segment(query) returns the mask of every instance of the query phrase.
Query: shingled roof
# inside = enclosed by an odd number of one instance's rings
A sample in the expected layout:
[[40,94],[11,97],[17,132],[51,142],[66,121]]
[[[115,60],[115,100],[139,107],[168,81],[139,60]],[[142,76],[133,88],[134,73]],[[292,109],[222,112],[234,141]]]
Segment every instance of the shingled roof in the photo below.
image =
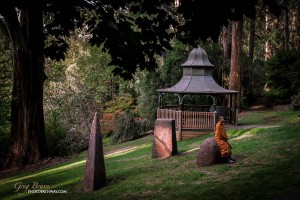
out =
[[181,65],[183,68],[183,75],[179,82],[173,86],[168,88],[163,89],[159,89],[156,91],[163,93],[174,93],[181,94],[179,93],[188,94],[231,94],[238,93],[238,91],[226,89],[220,86],[214,79],[212,75],[212,71],[214,67],[214,65],[210,63],[207,54],[203,48],[199,47],[193,49],[189,54],[187,61]]

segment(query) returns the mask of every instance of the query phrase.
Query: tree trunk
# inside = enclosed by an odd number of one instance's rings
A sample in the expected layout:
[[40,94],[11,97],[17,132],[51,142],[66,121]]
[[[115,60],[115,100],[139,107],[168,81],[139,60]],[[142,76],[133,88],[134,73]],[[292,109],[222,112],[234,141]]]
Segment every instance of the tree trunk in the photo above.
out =
[[39,161],[47,156],[47,149],[44,124],[43,103],[43,83],[45,79],[43,68],[44,64],[43,49],[43,14],[37,2],[36,6],[21,10],[20,17],[20,24],[14,8],[6,8],[11,9],[4,18],[12,42],[14,53],[14,67],[13,65],[14,77],[13,90],[11,108],[11,120],[12,124],[11,131],[11,142],[8,154],[6,158],[5,165],[6,167],[13,166],[22,166],[28,164],[32,164]]
[[297,25],[296,36],[297,48],[300,48],[300,0],[298,0],[297,7]]
[[288,13],[288,9],[286,6],[284,9],[284,23],[283,21],[284,29],[284,42],[285,50],[288,50],[289,46],[289,22]]
[[249,41],[249,57],[252,61],[253,60],[254,54],[254,46],[255,30],[255,19],[250,19],[250,26]]
[[297,29],[297,8],[292,8],[294,9],[291,9],[292,16],[291,25],[291,36],[290,40],[291,42],[291,46],[292,48],[296,48],[297,44],[296,37],[297,31],[296,33]]
[[[270,17],[271,19],[270,14],[268,6],[266,9],[265,20],[265,25],[266,35],[268,36],[270,33]],[[271,55],[271,43],[270,39],[267,39],[265,43],[265,60],[269,60]]]
[[236,21],[232,23],[232,39],[231,58],[231,62],[229,86],[230,89],[235,90],[239,92],[237,95],[236,102],[237,108],[240,113],[241,109],[241,64],[242,38],[242,25],[243,21],[241,19],[240,21]]
[[227,61],[230,59],[230,52],[231,54],[230,49],[231,51],[230,44],[230,26],[231,26],[229,22],[227,26],[223,26],[222,36],[222,40],[223,52],[224,60]]
[[[226,66],[228,62],[229,63],[231,55],[231,33],[230,29],[231,25],[231,22],[229,22],[227,26],[223,26],[222,31],[222,39],[223,53],[223,57],[224,63],[221,68],[221,83],[222,87],[225,87],[225,82],[226,78],[224,74],[224,66]],[[224,101],[223,103],[225,103]],[[225,101],[225,98],[224,99]]]

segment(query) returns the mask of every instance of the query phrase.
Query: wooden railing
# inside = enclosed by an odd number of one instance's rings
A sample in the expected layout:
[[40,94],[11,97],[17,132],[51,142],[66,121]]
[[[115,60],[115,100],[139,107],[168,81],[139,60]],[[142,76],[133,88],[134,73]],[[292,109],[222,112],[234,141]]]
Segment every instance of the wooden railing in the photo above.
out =
[[197,112],[183,111],[182,114],[182,128],[197,129],[214,129],[215,125],[215,117],[214,112]]
[[215,127],[215,113],[213,112],[201,112],[183,111],[179,111],[164,109],[158,109],[157,112],[157,118],[160,119],[160,118],[165,119],[175,119],[175,124],[176,128],[181,129],[214,129]]
[[181,112],[183,111],[179,111],[164,109],[157,109],[157,119],[175,119],[175,124],[176,128],[180,128],[180,124],[181,124],[180,122],[182,118],[181,117]]

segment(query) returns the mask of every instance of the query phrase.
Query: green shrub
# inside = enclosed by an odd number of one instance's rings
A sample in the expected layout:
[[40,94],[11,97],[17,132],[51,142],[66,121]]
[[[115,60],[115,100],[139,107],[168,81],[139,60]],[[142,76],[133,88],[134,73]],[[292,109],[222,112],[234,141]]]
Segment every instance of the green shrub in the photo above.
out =
[[138,105],[136,110],[140,117],[146,118],[150,120],[157,118],[156,117],[156,113],[158,105],[158,94],[156,90],[160,87],[158,84],[159,83],[158,79],[159,73],[156,71],[152,72],[144,71],[139,74],[142,74],[139,82],[135,85],[136,89],[139,93],[137,97],[137,101]]
[[47,142],[49,153],[50,156],[65,155],[65,149],[60,145],[61,141],[65,139],[67,133],[65,128],[64,127],[60,118],[60,114],[59,114],[58,110],[54,110],[50,111],[46,119],[45,120],[45,130]]
[[104,107],[105,107],[105,113],[115,113],[117,111],[125,111],[125,110],[134,108],[133,103],[133,98],[128,94],[124,94],[126,95],[118,96],[113,100],[106,103]]
[[89,134],[82,134],[76,126],[72,128],[66,128],[62,119],[60,111],[56,110],[51,110],[48,114],[45,122],[45,126],[46,136],[48,147],[50,157],[51,156],[67,156],[78,153],[83,150],[87,149],[88,147]]
[[291,102],[291,106],[295,111],[300,110],[300,92],[297,93],[299,94],[297,94],[293,96],[292,95]]
[[71,131],[68,131],[65,138],[59,142],[59,148],[60,150],[59,155],[68,155],[77,154],[84,150],[88,149],[89,139],[89,134],[83,134],[78,131],[76,131],[75,129]]
[[135,119],[133,110],[126,110],[123,115],[117,118],[116,124],[115,131],[112,136],[111,139],[112,144],[115,144],[135,139],[139,138],[144,132],[151,129],[151,122],[147,120],[141,119]]

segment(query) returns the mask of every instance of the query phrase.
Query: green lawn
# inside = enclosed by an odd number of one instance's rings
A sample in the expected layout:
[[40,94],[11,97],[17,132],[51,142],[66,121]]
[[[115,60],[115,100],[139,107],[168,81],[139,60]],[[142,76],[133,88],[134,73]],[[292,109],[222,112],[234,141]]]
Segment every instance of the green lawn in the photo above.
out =
[[[277,112],[257,111],[248,114],[240,118],[240,125],[248,125],[259,124],[263,126],[257,128],[235,129],[228,130],[229,141],[233,147],[233,155],[238,158],[235,164],[220,164],[201,168],[196,165],[195,159],[201,142],[208,137],[212,137],[212,134],[178,142],[179,154],[168,159],[152,159],[152,136],[148,136],[141,139],[116,145],[109,145],[108,139],[104,139],[105,163],[107,179],[107,185],[94,192],[84,192],[82,186],[86,155],[85,151],[77,157],[68,162],[59,164],[50,168],[6,178],[0,178],[0,199],[38,199],[42,200],[51,199],[107,199],[111,200],[118,199],[157,199],[161,200],[170,199],[209,199],[216,200],[221,199],[240,200],[253,199],[266,200],[281,196],[296,188],[300,188],[300,112],[284,111]],[[63,194],[30,194],[26,192],[26,186],[30,189],[38,185],[49,190],[62,190],[68,192]]]

